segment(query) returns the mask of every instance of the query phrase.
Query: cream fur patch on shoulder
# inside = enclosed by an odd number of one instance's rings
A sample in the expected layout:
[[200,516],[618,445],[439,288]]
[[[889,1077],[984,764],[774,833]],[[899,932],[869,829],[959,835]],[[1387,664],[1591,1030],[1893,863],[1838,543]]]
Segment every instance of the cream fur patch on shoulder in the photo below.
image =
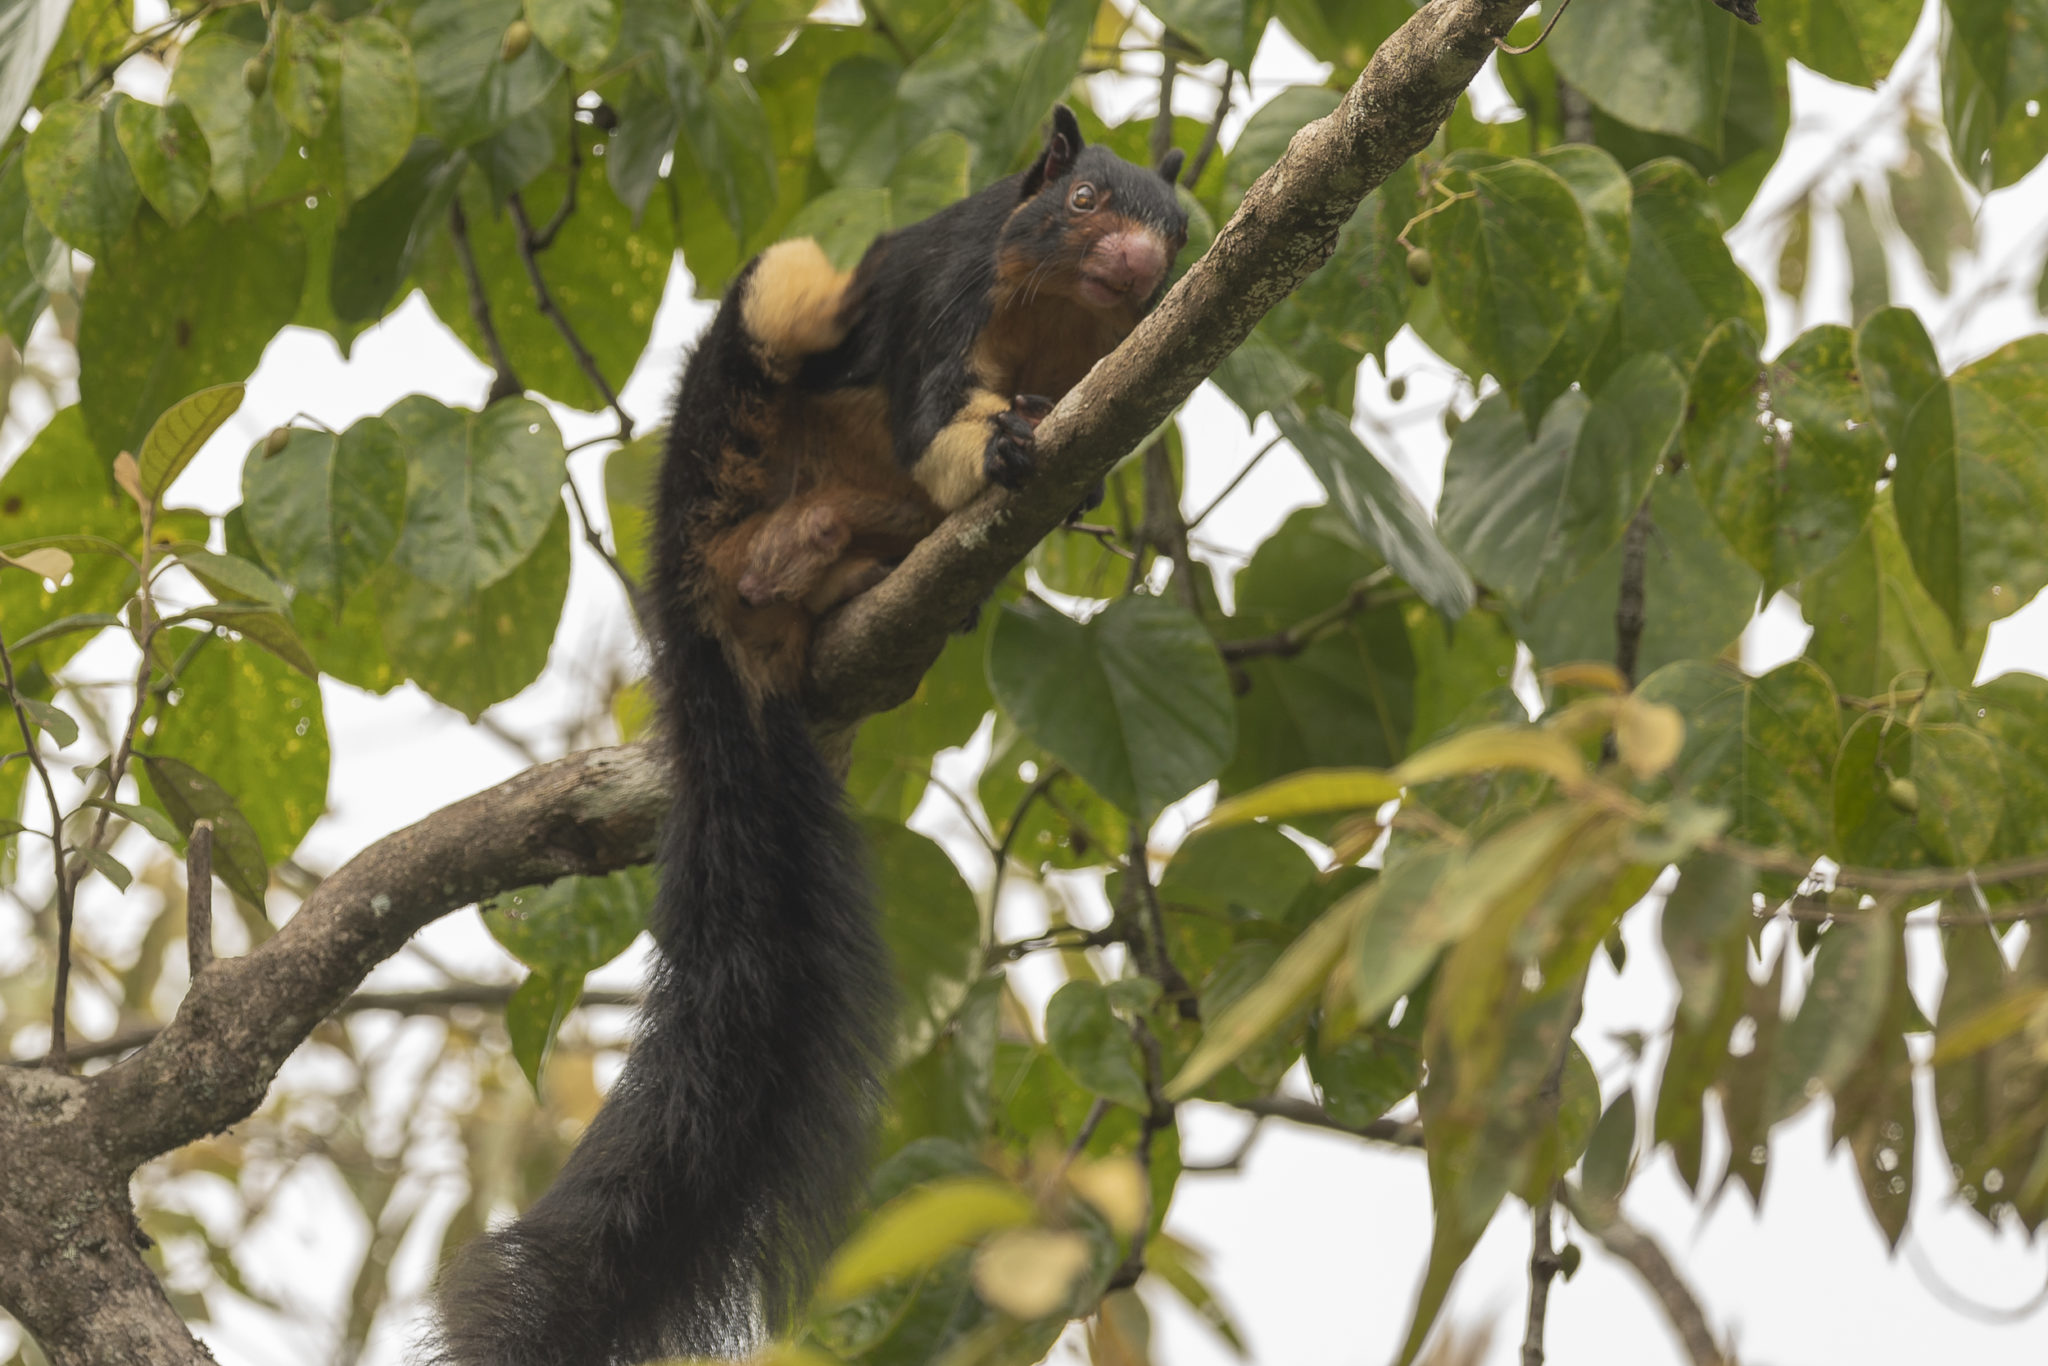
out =
[[749,336],[768,354],[778,357],[802,356],[830,350],[843,340],[848,329],[840,313],[851,274],[836,270],[814,239],[800,238],[778,243],[766,249],[748,283],[741,319]]

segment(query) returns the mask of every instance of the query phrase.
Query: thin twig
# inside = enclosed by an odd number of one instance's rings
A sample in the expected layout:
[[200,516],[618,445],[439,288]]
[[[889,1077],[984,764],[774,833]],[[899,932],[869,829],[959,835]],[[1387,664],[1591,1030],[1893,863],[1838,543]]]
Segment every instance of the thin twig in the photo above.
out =
[[1628,1222],[1619,1212],[1595,1213],[1577,1188],[1565,1182],[1561,1186],[1562,1199],[1572,1217],[1601,1243],[1606,1250],[1631,1267],[1653,1293],[1686,1349],[1693,1366],[1722,1366],[1727,1359],[1715,1340],[1699,1302],[1679,1276],[1658,1242]]
[[590,352],[558,306],[539,267],[536,253],[541,249],[539,236],[535,232],[521,194],[516,192],[509,197],[509,206],[517,226],[519,253],[534,292],[539,311],[548,318],[570,349],[580,368],[618,420],[618,438],[622,443],[631,439],[633,426],[630,418],[621,406],[617,395]]
[[581,143],[573,126],[568,141],[568,171],[564,197],[547,224],[532,240],[531,248],[534,253],[544,252],[552,246],[563,227],[576,208],[582,161]]
[[1211,1163],[1183,1163],[1182,1174],[1216,1174],[1235,1173],[1242,1170],[1263,1130],[1265,1117],[1255,1115],[1238,1145],[1227,1158]]
[[1521,1355],[1522,1366],[1543,1366],[1545,1358],[1543,1347],[1549,1290],[1562,1265],[1552,1239],[1553,1200],[1546,1195],[1532,1211],[1532,1247],[1529,1263],[1530,1292]]
[[1126,938],[1142,973],[1159,984],[1165,999],[1173,1004],[1183,1020],[1200,1021],[1200,1007],[1194,990],[1172,960],[1167,944],[1162,912],[1149,867],[1148,832],[1136,821],[1132,822],[1126,867],[1126,895],[1136,914],[1129,918],[1137,931]]
[[68,1070],[66,1011],[76,875],[69,871],[63,840],[63,814],[53,783],[19,693],[11,656],[4,639],[0,636],[0,669],[29,760],[40,779],[47,800],[51,823],[52,862],[58,911],[58,933],[55,991],[52,1009],[52,1039],[45,1061],[53,1070]]
[[1159,106],[1150,134],[1149,151],[1152,166],[1159,166],[1173,146],[1174,123],[1173,96],[1179,65],[1175,57],[1169,53],[1162,53],[1162,66],[1159,84]]
[[[357,992],[346,999],[329,1017],[336,1018],[369,1011],[386,1011],[407,1015],[445,1015],[451,1010],[467,1007],[502,1007],[518,984],[460,983],[448,986],[413,991]],[[152,1041],[163,1027],[152,1025],[120,1031],[103,1039],[86,1042],[70,1051],[70,1061],[80,1062],[127,1053]],[[579,997],[576,1008],[599,1006],[637,1006],[641,1000],[639,992],[599,990],[587,990]],[[35,1060],[20,1060],[11,1065],[26,1065]]]
[[1231,494],[1235,492],[1266,456],[1281,444],[1285,437],[1276,435],[1265,443],[1195,517],[1187,521],[1187,530],[1191,532],[1200,526]]
[[195,821],[188,840],[187,857],[187,955],[190,974],[196,975],[212,963],[214,956],[212,925],[212,857],[213,821],[203,818]]
[[1156,1135],[1176,1123],[1175,1105],[1165,1099],[1161,1091],[1164,1081],[1160,1045],[1142,1019],[1132,1019],[1129,1028],[1141,1051],[1150,1106],[1143,1116],[1135,1156],[1140,1172],[1140,1190],[1143,1196],[1141,1216],[1132,1232],[1130,1246],[1125,1257],[1108,1280],[1107,1291],[1132,1288],[1143,1275],[1146,1268],[1146,1248],[1154,1213],[1152,1189],[1152,1146]]
[[1300,653],[1350,617],[1381,604],[1382,599],[1373,591],[1391,578],[1391,570],[1384,568],[1358,581],[1340,602],[1286,629],[1263,636],[1220,642],[1218,649],[1227,663],[1261,657],[1289,658]]
[[1044,771],[1032,782],[1018,802],[993,853],[995,865],[988,902],[991,917],[995,914],[1006,877],[1010,855],[1021,832],[1025,817],[1035,802],[1045,795],[1054,781],[1067,771],[1059,764],[1048,764]]
[[1424,1145],[1422,1127],[1418,1122],[1380,1118],[1363,1125],[1354,1125],[1341,1121],[1313,1102],[1283,1095],[1227,1102],[1231,1107],[1256,1116],[1282,1119],[1295,1124],[1337,1132],[1400,1148],[1418,1150]]
[[1185,168],[1181,182],[1191,189],[1198,181],[1219,145],[1221,129],[1231,108],[1235,77],[1235,71],[1226,71],[1224,83],[1219,93],[1217,105],[1201,142]]
[[464,275],[472,318],[491,355],[494,374],[487,401],[491,403],[523,393],[525,388],[514,369],[495,324],[483,282],[468,235],[466,215],[458,194],[450,202],[450,235]]
[[[1204,613],[1188,543],[1187,526],[1180,507],[1181,486],[1173,471],[1170,452],[1164,438],[1149,443],[1142,456],[1144,511],[1142,538],[1167,555],[1173,567],[1173,576],[1184,606],[1198,618]],[[1142,563],[1142,555],[1133,563],[1133,574],[1137,573]]]
[[[1560,0],[1541,31],[1533,41],[1526,45],[1518,47],[1509,45],[1499,38],[1494,39],[1495,46],[1503,55],[1514,56],[1526,55],[1542,45],[1550,34],[1569,5],[1570,0]],[[1537,1360],[1540,1364],[1540,1350]]]
[[639,585],[617,556],[605,543],[596,526],[573,475],[565,472],[565,481],[572,504],[582,528],[585,541],[604,561],[624,590],[629,605],[637,620],[641,618]]

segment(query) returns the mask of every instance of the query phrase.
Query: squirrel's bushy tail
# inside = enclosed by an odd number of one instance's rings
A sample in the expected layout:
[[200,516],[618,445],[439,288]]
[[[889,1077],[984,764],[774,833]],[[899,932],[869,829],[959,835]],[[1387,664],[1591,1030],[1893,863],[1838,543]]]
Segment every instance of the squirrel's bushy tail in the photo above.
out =
[[677,681],[666,701],[677,772],[677,803],[664,840],[664,864],[653,926],[660,951],[624,1072],[553,1185],[518,1221],[472,1242],[441,1277],[439,1328],[426,1359],[452,1366],[613,1366],[662,1356],[731,1353],[783,1325],[807,1291],[811,1273],[832,1245],[865,1171],[890,1020],[888,964],[869,903],[858,831],[793,699],[768,698],[757,717],[715,638],[671,611],[658,673]]

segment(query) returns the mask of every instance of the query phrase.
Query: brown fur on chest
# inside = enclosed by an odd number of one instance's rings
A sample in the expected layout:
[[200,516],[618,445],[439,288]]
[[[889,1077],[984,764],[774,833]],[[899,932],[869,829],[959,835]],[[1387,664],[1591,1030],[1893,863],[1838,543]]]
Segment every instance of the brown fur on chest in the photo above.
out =
[[1016,288],[999,284],[994,311],[976,344],[973,365],[978,376],[997,394],[1030,394],[1058,400],[1074,387],[1096,362],[1113,350],[1137,323],[1135,314],[1097,312],[1061,295]]

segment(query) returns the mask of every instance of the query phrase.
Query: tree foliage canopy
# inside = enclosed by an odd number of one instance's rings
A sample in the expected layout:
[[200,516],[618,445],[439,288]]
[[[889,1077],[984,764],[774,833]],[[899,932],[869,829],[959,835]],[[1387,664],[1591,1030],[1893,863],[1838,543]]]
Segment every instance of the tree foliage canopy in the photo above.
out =
[[[1597,1237],[1641,1160],[1667,1149],[1694,1190],[1763,1189],[1771,1130],[1826,1096],[1884,1238],[1906,1233],[1919,1143],[1939,1143],[1971,1208],[2034,1232],[2048,1216],[2048,934],[2010,935],[2048,901],[2048,680],[1978,676],[1989,628],[2048,587],[2048,338],[2030,337],[1950,371],[1920,318],[1888,301],[1894,229],[1938,292],[1973,241],[1972,207],[2048,157],[2048,59],[2024,4],[1936,3],[1939,125],[1909,102],[1924,73],[1893,70],[1923,13],[1919,0],[1769,4],[1750,28],[1709,0],[1582,0],[1540,47],[1496,60],[1508,104],[1460,101],[1430,146],[1366,196],[1313,276],[1268,314],[1212,378],[1248,421],[1268,416],[1328,495],[1285,521],[1226,583],[1191,550],[1172,423],[1112,471],[1101,511],[1046,538],[902,705],[861,727],[849,761],[903,986],[900,1063],[868,1213],[833,1264],[796,1362],[1034,1361],[1082,1315],[1097,1363],[1144,1360],[1140,1275],[1155,1278],[1236,1340],[1193,1252],[1161,1229],[1182,1170],[1174,1106],[1189,1099],[1261,1107],[1304,1061],[1321,1123],[1405,1142],[1415,1098],[1437,1230],[1405,1353],[1418,1351],[1457,1269],[1508,1198],[1564,1201]],[[146,29],[100,0],[0,0],[0,314],[12,376],[38,344],[76,350],[76,392],[0,471],[0,633],[15,743],[0,746],[0,865],[44,917],[40,966],[7,985],[9,1029],[42,1016],[81,881],[155,886],[165,907],[131,962],[94,961],[79,984],[148,1021],[184,914],[178,860],[200,822],[248,934],[310,885],[291,857],[327,804],[330,752],[321,681],[382,693],[408,682],[474,721],[539,678],[557,637],[578,536],[629,582],[640,569],[658,430],[619,406],[678,258],[707,299],[762,245],[806,233],[849,263],[869,241],[1025,164],[1055,99],[1075,105],[1087,135],[1142,163],[1170,144],[1190,153],[1188,270],[1304,124],[1324,117],[1414,5],[1391,0],[1027,0],[875,0],[813,19],[810,0],[349,0],[182,4]],[[485,1017],[457,1016],[448,1039],[482,1090],[458,1118],[472,1186],[449,1239],[540,1189],[563,1149],[553,1118],[594,1106],[587,1038],[555,1043],[593,972],[635,939],[653,874],[637,867],[503,892],[482,919],[528,974],[502,1005],[511,1056],[552,1107],[537,1111],[510,1086]],[[414,395],[339,432],[300,420],[255,442],[224,517],[179,505],[177,476],[242,402],[243,385],[282,328],[324,331],[342,351],[415,292],[496,377],[477,409]],[[1787,138],[1791,62],[1850,85],[1885,85],[1907,155],[1836,203],[1817,176],[1784,203],[1777,274],[1759,287],[1726,246]],[[1607,1101],[1572,1036],[1590,966],[1653,887],[1680,1001],[1667,1038]],[[181,1311],[202,1319],[201,1289],[249,1291],[222,1235],[165,1195],[185,1172],[216,1171],[254,1192],[301,1120],[284,1100],[247,1134],[182,1148],[139,1187],[143,1225],[165,1249]],[[1354,420],[1404,327],[1457,379],[1442,497],[1432,516],[1383,462],[1391,436]],[[909,820],[943,751],[984,735],[989,758],[959,802],[998,870],[977,888]],[[374,1137],[328,1115],[324,1140],[373,1226],[406,1228],[420,1201],[392,1203],[411,1138]],[[1855,316],[1767,345],[1766,294],[1799,310],[1815,241],[1843,233]],[[1218,132],[1273,23],[1332,72],[1266,100],[1224,148]],[[1100,118],[1089,73],[1157,75],[1168,100],[1204,83],[1217,117]],[[1758,603],[1784,590],[1814,629],[1801,657],[1756,676],[1734,662]],[[562,411],[614,414],[598,499],[569,480]],[[998,943],[992,910],[1004,879],[1041,881],[1054,911],[1042,936]],[[1935,923],[1947,975],[1934,1025],[1906,984],[1907,939]],[[67,666],[102,636],[132,640],[133,688],[95,693]],[[1163,811],[1213,783],[1217,809],[1161,861],[1147,839]],[[379,1232],[359,1275],[348,1334],[367,1335],[398,1238]],[[1066,982],[1034,1019],[1007,974],[1035,953],[1057,955]],[[1110,918],[1066,918],[1077,871],[1101,878]],[[1915,1122],[1913,1057],[1932,1078],[1938,1133]],[[330,1027],[358,1093],[378,1065]],[[647,711],[633,686],[613,709],[629,740]],[[1732,1156],[1702,1164],[1716,1121]]]

